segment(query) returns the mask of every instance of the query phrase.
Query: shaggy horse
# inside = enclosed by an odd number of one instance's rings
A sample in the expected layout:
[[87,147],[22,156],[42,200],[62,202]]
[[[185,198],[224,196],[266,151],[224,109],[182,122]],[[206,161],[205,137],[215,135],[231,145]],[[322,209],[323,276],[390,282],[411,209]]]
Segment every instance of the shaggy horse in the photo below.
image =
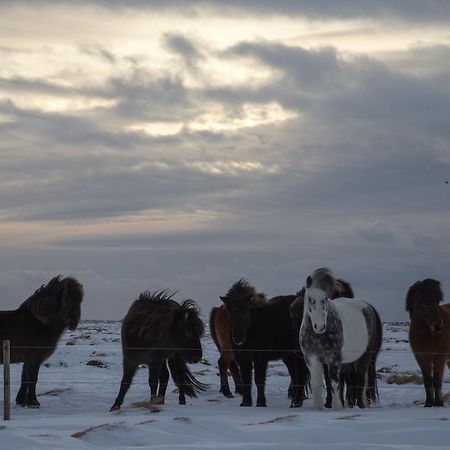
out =
[[251,388],[253,367],[255,374],[255,382],[257,389],[257,399],[256,406],[266,406],[265,387],[266,374],[269,361],[282,359],[288,369],[291,379],[291,407],[297,407],[302,406],[309,380],[309,374],[308,369],[303,358],[298,358],[295,353],[298,346],[298,339],[294,331],[289,312],[289,308],[296,296],[282,296],[267,300],[264,294],[258,294],[254,288],[245,280],[241,279],[230,288],[226,295],[220,298],[226,306],[229,316],[229,323],[232,349],[241,372],[243,393],[243,398],[240,406],[252,406]]
[[[356,372],[353,364],[344,364],[341,371],[340,392],[342,403],[344,400],[344,390],[346,385],[346,399],[348,407],[353,407],[356,401],[355,392],[352,384],[356,376]],[[329,290],[328,295],[331,300],[342,297],[349,298],[354,298],[354,293],[350,283],[341,279],[336,279],[335,282],[326,284]],[[304,287],[297,293],[297,297],[290,307],[290,312],[297,335],[299,334],[300,328],[304,313],[304,297],[305,289]],[[325,364],[323,368],[327,390],[327,395],[324,408],[332,408],[332,391],[328,372],[328,368]],[[328,269],[323,268],[316,271],[326,276]]]
[[168,362],[170,372],[179,392],[179,404],[186,404],[185,395],[195,397],[198,392],[205,390],[206,385],[197,381],[189,369],[186,363],[198,363],[202,356],[202,349],[200,340],[204,333],[204,325],[199,316],[199,312],[194,301],[186,300],[180,304],[175,301],[164,290],[153,293],[149,292],[142,293],[137,300],[133,302],[123,321],[121,330],[123,359],[123,376],[118,396],[110,410],[114,411],[120,408],[137,369],[140,364],[147,364],[149,372],[149,384],[151,395],[150,402],[160,404],[164,402],[169,376],[166,362]]
[[410,316],[409,338],[411,347],[422,372],[423,379],[426,395],[425,407],[438,406],[443,406],[442,394],[441,392],[444,368],[446,363],[450,366],[450,304],[439,305],[443,300],[443,295],[439,281],[432,279],[426,279],[415,283],[409,288],[406,299],[406,309]]
[[[10,311],[0,311],[0,342],[9,338],[11,345],[11,351],[10,358],[12,363],[23,362],[21,385],[16,398],[17,405],[38,408],[40,404],[36,396],[36,386],[40,365],[54,352],[60,337],[65,329],[75,330],[80,320],[81,304],[84,294],[82,285],[74,278],[68,277],[64,278],[60,275],[51,279],[48,284],[42,286],[21,305],[18,309]],[[0,362],[3,363],[3,355],[0,353]]]
[[[382,341],[382,324],[377,312],[371,305],[363,301],[350,298],[340,298],[333,300],[328,300],[336,281],[328,269],[320,268],[307,277],[304,298],[304,315],[300,330],[299,342],[311,373],[314,404],[315,408],[322,409],[322,378],[323,366],[326,364],[332,390],[332,408],[337,409],[342,407],[342,400],[339,394],[339,384],[342,365],[348,363],[353,363],[356,371],[353,385],[355,390],[356,404],[361,408],[367,407],[367,397],[377,399],[376,373],[375,368],[376,358],[380,350]],[[368,393],[364,392],[368,386]]]
[[239,368],[236,362],[231,346],[229,331],[229,319],[225,304],[219,307],[215,307],[211,310],[209,323],[211,336],[216,346],[220,353],[218,363],[220,378],[220,391],[226,398],[232,398],[233,394],[231,393],[228,381],[228,370],[229,370],[233,378],[235,385],[235,393],[242,394],[241,378]]

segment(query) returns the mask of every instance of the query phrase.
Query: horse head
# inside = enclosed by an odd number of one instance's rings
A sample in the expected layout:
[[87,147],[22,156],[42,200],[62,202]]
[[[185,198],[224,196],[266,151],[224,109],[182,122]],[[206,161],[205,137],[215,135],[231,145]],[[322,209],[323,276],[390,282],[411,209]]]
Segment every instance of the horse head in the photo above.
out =
[[19,307],[27,310],[39,321],[46,326],[52,323],[62,324],[71,330],[75,329],[79,322],[81,313],[81,304],[84,294],[82,285],[74,278],[68,277],[63,279],[60,274],[50,280],[47,284],[42,286]]
[[175,346],[178,350],[179,355],[188,363],[196,363],[200,361],[202,357],[202,352],[201,339],[204,333],[204,325],[201,319],[197,305],[193,300],[186,300],[176,308],[174,312],[171,332],[173,341]]
[[59,314],[68,329],[75,330],[80,320],[81,312],[81,305],[84,295],[83,286],[75,278],[67,277],[61,280],[62,289],[61,290],[61,294],[59,298]]
[[232,340],[236,345],[241,346],[245,344],[248,332],[251,322],[251,311],[267,301],[264,294],[258,294],[254,288],[246,280],[241,279],[231,287],[225,296],[218,297],[225,304],[229,317],[229,323]]
[[314,279],[314,274],[318,271],[307,277],[304,295],[304,304],[305,312],[309,317],[315,333],[320,334],[326,332],[329,303],[327,292],[317,285],[317,280]]
[[429,330],[430,334],[438,336],[444,332],[444,323],[442,317],[441,309],[439,305],[443,299],[443,295],[439,281],[432,279],[426,279],[422,281],[418,281],[413,285],[410,288],[407,294],[406,303],[406,309],[410,314],[411,320],[421,320]]

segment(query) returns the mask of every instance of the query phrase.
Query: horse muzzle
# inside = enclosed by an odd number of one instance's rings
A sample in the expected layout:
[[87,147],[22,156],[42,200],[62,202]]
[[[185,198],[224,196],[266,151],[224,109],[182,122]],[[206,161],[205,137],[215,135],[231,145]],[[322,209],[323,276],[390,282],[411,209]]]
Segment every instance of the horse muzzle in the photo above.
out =
[[440,325],[430,327],[430,331],[432,335],[436,336],[440,336],[444,333],[445,329],[443,325],[444,324],[438,324]]
[[315,333],[318,334],[323,334],[326,330],[326,325],[324,325],[321,327],[314,324],[313,327]]
[[242,339],[233,338],[234,345],[235,343],[237,346],[241,346],[245,344],[245,339],[242,338]]

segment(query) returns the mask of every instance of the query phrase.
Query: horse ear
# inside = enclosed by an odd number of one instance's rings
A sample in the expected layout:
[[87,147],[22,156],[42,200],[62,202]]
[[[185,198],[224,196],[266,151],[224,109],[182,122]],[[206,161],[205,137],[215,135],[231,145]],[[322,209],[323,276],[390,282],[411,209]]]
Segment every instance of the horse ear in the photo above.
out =
[[310,276],[308,276],[306,282],[306,286],[308,289],[311,288],[312,284],[312,277]]
[[228,302],[227,301],[227,297],[225,296],[219,296],[219,299],[224,303]]

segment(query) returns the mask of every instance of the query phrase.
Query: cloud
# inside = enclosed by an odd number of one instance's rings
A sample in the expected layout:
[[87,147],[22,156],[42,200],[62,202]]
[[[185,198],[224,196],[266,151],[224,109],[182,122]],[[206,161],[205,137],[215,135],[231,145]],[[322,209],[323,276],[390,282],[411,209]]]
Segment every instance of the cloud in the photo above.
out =
[[[231,0],[226,3],[216,0],[193,0],[187,3],[181,0],[157,0],[150,3],[144,0],[84,0],[83,3],[89,6],[95,5],[110,10],[118,9],[155,10],[188,14],[202,16],[221,13],[235,17],[244,14],[250,14],[258,16],[286,16],[295,17],[302,16],[314,19],[346,19],[375,18],[389,20],[393,18],[404,21],[425,22],[440,22],[448,20],[450,16],[450,6],[446,0],[425,1],[421,0],[410,0],[406,2],[394,2],[390,0],[380,0],[376,2],[356,0],[342,0],[338,3],[332,0],[317,0],[313,2],[306,0],[280,0],[276,2],[268,0],[260,0],[256,2],[251,0]],[[51,6],[60,5],[62,1],[44,0],[40,4]],[[35,1],[21,0],[14,3],[28,6],[35,5]]]

